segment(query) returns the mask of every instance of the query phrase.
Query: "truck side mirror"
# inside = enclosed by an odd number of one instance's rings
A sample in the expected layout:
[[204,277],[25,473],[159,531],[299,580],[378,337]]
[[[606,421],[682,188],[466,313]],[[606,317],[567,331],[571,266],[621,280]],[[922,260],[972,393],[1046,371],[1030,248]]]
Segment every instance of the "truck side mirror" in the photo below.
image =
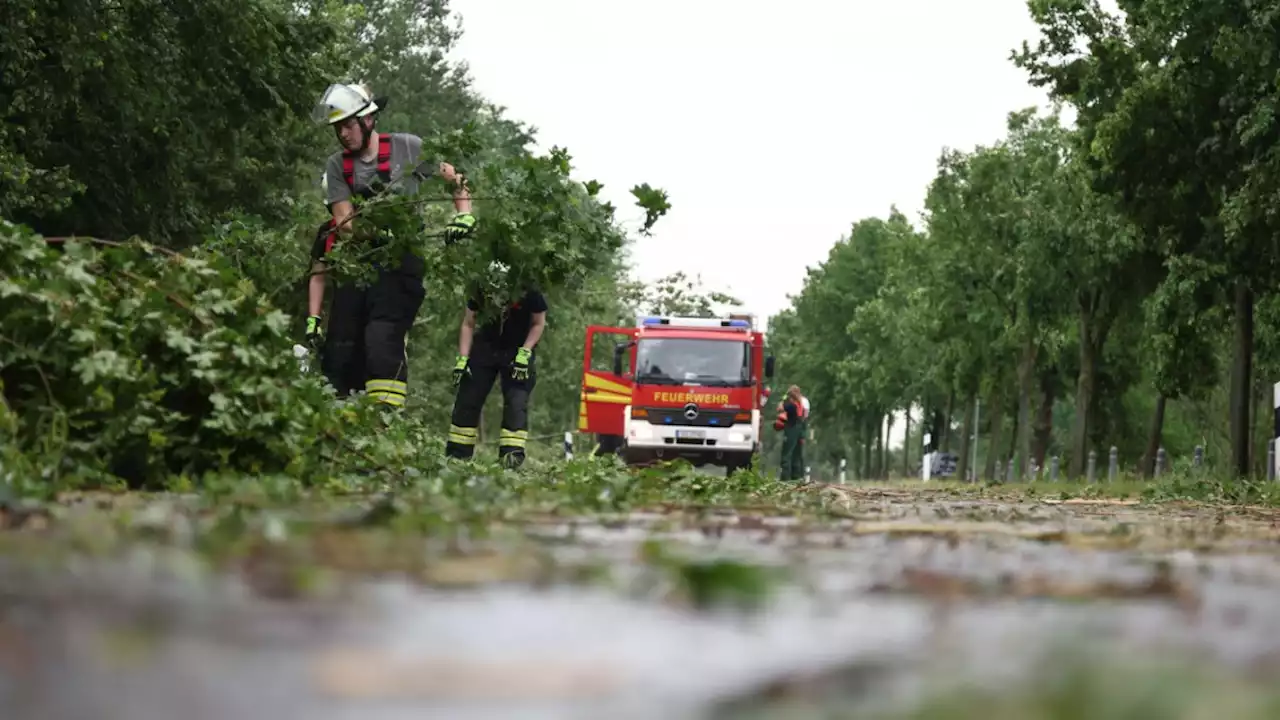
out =
[[771,355],[765,358],[764,369],[765,377],[771,380],[774,376],[775,368],[775,357]]
[[616,344],[614,349],[613,362],[613,375],[623,376],[623,357],[632,344],[628,342]]

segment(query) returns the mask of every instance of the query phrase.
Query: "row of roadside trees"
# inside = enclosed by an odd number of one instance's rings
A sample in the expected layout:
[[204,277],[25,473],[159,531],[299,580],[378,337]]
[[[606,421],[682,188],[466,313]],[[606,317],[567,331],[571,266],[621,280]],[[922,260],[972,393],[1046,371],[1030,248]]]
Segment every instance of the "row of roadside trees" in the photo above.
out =
[[[848,457],[851,472],[868,477],[916,470],[924,431],[937,448],[959,453],[959,474],[968,473],[976,433],[984,476],[991,479],[997,462],[1013,463],[1020,478],[1059,455],[1066,475],[1080,477],[1091,449],[1101,457],[1115,444],[1125,469],[1150,475],[1159,447],[1178,459],[1203,444],[1207,463],[1236,476],[1263,472],[1271,429],[1271,383],[1280,376],[1280,226],[1280,129],[1276,115],[1280,41],[1273,26],[1280,2],[1121,0],[1117,14],[1104,11],[1095,0],[1029,0],[1041,37],[1013,53],[1012,61],[1055,100],[1055,109],[1011,111],[1005,136],[985,146],[942,151],[919,224],[892,208],[886,218],[860,219],[810,274],[790,307],[770,323],[782,376],[803,386],[815,401],[815,462],[829,468]],[[906,455],[889,452],[885,438],[892,424],[908,424]]]

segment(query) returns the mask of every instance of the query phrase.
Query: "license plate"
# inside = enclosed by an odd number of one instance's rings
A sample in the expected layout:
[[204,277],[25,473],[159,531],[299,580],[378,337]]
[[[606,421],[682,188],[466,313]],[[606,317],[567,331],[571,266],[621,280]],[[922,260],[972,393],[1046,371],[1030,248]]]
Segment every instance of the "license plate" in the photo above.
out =
[[705,439],[705,430],[676,430],[676,437],[679,439]]

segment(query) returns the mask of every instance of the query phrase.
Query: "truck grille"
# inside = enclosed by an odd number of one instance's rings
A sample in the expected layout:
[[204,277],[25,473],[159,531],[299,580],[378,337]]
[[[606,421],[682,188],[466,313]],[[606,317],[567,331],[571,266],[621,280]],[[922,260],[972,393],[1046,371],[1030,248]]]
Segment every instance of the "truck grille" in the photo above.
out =
[[692,420],[687,419],[682,408],[645,408],[650,424],[661,425],[703,427],[729,427],[734,424],[734,420],[740,411],[734,410],[700,410],[698,416]]

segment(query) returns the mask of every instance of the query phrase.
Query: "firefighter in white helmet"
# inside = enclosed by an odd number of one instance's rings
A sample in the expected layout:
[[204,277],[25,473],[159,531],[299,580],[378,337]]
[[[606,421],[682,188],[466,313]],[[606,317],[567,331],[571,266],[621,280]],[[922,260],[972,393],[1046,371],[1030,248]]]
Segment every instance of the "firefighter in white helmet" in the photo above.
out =
[[[379,182],[407,195],[416,192],[419,180],[414,171],[419,168],[422,139],[414,134],[375,132],[377,114],[387,106],[386,97],[373,97],[367,86],[335,83],[326,89],[313,112],[313,121],[333,127],[342,149],[328,158],[322,183],[331,217],[328,229],[318,235],[312,251],[313,273],[310,280],[307,337],[313,346],[324,344],[321,367],[340,397],[360,388],[379,401],[398,408],[404,404],[407,392],[406,338],[424,298],[424,263],[419,256],[407,251],[396,267],[377,267],[378,279],[370,286],[339,285],[334,292],[326,335],[321,342],[320,318],[325,288],[323,257],[336,243],[352,239],[352,226],[361,223],[360,217],[353,218],[353,196],[372,197]],[[446,229],[445,243],[451,244],[471,233],[476,222],[462,177],[450,163],[440,162],[433,169],[454,186],[455,216]]]

